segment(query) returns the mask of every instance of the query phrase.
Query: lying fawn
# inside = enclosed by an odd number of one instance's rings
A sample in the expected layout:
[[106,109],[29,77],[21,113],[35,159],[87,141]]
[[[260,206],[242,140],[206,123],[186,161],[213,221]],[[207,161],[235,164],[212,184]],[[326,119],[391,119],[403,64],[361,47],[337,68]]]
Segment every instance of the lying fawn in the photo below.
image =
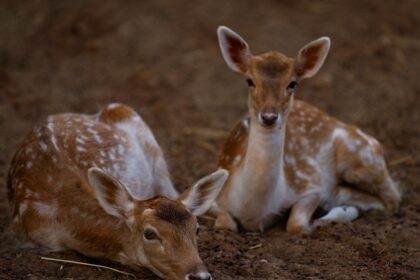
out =
[[[309,234],[318,226],[333,221],[351,221],[359,216],[359,210],[382,209],[396,210],[400,200],[400,192],[387,171],[382,149],[377,140],[353,126],[340,122],[314,107],[302,101],[294,100],[296,86],[302,79],[314,76],[321,67],[330,48],[330,38],[323,37],[311,42],[302,48],[295,59],[290,58],[279,52],[269,52],[259,55],[253,56],[247,43],[237,34],[228,28],[223,26],[218,29],[219,44],[225,61],[231,69],[244,75],[249,85],[248,103],[249,116],[235,126],[229,134],[222,149],[219,166],[229,171],[229,177],[218,197],[217,202],[211,212],[217,216],[216,227],[238,230],[234,217],[248,231],[262,230],[274,222],[274,218],[286,210],[291,209],[287,224],[287,231],[294,234]],[[318,207],[329,211],[326,215],[313,221],[313,214]]]
[[72,249],[90,257],[106,258],[135,267],[146,266],[162,279],[212,279],[198,254],[196,237],[199,227],[195,216],[206,212],[217,196],[227,177],[226,170],[219,170],[200,180],[179,197],[171,182],[162,152],[151,131],[138,114],[129,107],[121,104],[112,104],[95,115],[69,114],[54,115],[37,125],[27,137],[13,159],[8,180],[8,198],[10,202],[13,228],[27,239],[55,251]]

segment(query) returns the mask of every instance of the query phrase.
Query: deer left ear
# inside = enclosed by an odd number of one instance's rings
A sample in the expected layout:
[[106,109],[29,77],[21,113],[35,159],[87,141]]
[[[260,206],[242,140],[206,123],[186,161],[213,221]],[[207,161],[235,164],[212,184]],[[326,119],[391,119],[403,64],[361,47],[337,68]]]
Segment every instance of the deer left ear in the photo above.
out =
[[217,197],[225,182],[228,176],[228,172],[223,169],[219,169],[211,174],[206,176],[198,181],[193,186],[182,193],[178,199],[182,203],[195,215],[198,216],[204,214],[211,206]]
[[330,47],[330,39],[327,37],[322,37],[318,39],[309,43],[300,50],[297,57],[295,61],[295,69],[296,73],[299,78],[309,78],[315,75],[319,70],[322,66],[329,51]]

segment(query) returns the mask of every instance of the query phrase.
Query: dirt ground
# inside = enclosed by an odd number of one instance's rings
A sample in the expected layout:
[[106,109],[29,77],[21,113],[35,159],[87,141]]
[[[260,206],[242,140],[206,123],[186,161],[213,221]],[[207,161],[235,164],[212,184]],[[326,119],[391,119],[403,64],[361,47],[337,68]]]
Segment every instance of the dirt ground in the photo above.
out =
[[[135,108],[150,125],[165,152],[175,184],[180,191],[216,168],[217,154],[225,132],[246,113],[246,82],[228,69],[219,52],[216,35],[216,27],[222,23],[236,30],[249,42],[254,53],[270,50],[280,50],[293,57],[300,47],[319,36],[328,35],[332,40],[332,49],[324,67],[316,77],[303,83],[296,95],[344,121],[355,124],[376,137],[384,144],[392,176],[401,183],[404,194],[400,213],[390,216],[380,213],[368,213],[351,224],[333,225],[318,231],[310,238],[302,239],[287,234],[282,223],[261,235],[225,232],[213,229],[211,220],[202,219],[203,228],[199,243],[201,255],[215,279],[420,279],[420,90],[419,76],[420,70],[420,3],[415,0],[387,1],[372,0],[360,1],[302,1],[298,0],[238,1],[159,1],[149,0],[137,1],[83,0],[65,1],[24,1],[2,0],[0,6],[0,279],[121,279],[127,277],[104,270],[40,261],[40,255],[99,263],[130,271],[127,267],[105,261],[92,260],[72,252],[48,253],[39,248],[21,249],[8,226],[9,220],[5,189],[7,169],[11,158],[20,141],[38,119],[52,113],[75,112],[93,113],[109,102],[124,102]],[[155,279],[151,272],[135,272],[138,279]],[[202,133],[202,128],[211,129],[210,133]]]

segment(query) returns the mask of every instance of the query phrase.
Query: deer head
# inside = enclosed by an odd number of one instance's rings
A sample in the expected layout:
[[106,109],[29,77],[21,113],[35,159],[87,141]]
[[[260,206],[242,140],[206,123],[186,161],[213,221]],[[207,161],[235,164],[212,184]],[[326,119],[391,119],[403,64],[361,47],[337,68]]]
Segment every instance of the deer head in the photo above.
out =
[[314,76],[322,66],[330,48],[330,39],[327,37],[322,37],[305,45],[299,52],[295,59],[288,57],[281,53],[272,51],[264,53],[260,55],[252,55],[251,51],[246,41],[236,33],[227,27],[221,26],[218,29],[218,38],[222,54],[227,64],[233,71],[241,73],[246,77],[249,87],[249,94],[248,103],[252,123],[257,123],[267,129],[281,128],[286,123],[286,119],[292,105],[296,87],[300,80]]
[[130,232],[130,238],[126,241],[127,245],[124,254],[126,263],[135,266],[145,266],[151,270],[160,277],[166,279],[196,279],[209,280],[211,277],[198,254],[197,239],[199,228],[196,217],[207,211],[218,194],[228,175],[226,170],[219,170],[203,178],[182,194],[178,200],[172,200],[162,197],[157,197],[144,201],[137,201],[130,193],[129,189],[116,179],[97,168],[90,168],[88,172],[88,179],[95,197],[100,205],[106,213],[117,218],[125,223]]

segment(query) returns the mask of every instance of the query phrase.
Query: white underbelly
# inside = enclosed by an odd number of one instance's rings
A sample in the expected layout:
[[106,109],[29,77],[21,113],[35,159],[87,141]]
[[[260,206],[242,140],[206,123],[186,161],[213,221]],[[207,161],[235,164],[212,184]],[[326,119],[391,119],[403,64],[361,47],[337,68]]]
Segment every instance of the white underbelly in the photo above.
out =
[[272,222],[274,218],[281,214],[282,210],[290,207],[295,199],[295,195],[290,191],[285,180],[281,180],[282,177],[279,170],[278,174],[273,174],[272,178],[268,178],[267,174],[260,177],[255,174],[248,176],[242,176],[243,171],[232,175],[230,182],[229,191],[225,198],[219,202],[219,206],[228,211],[234,217],[248,230],[260,230],[264,228]]

